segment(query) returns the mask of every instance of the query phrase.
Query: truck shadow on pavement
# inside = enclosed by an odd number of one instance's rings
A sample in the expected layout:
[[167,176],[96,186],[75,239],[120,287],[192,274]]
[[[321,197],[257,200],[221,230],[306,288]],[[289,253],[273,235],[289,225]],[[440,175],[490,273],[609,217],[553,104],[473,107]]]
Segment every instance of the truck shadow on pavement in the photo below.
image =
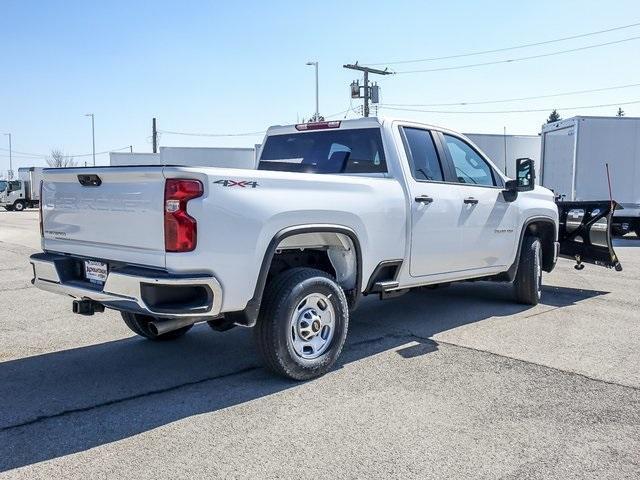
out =
[[[249,330],[239,328],[223,333],[212,332],[203,324],[183,338],[171,343],[158,344],[133,337],[90,346],[8,361],[0,364],[0,472],[68,455],[127,438],[188,417],[213,412],[305,385],[275,377],[264,370],[255,354]],[[386,350],[396,349],[405,359],[437,351],[437,343],[428,339],[433,335],[456,327],[497,317],[528,313],[529,307],[513,303],[510,290],[503,285],[479,282],[475,284],[457,284],[445,289],[413,291],[402,297],[381,302],[374,298],[366,298],[352,317],[349,337],[337,369]],[[546,286],[543,301],[534,311],[571,305],[609,292]]]

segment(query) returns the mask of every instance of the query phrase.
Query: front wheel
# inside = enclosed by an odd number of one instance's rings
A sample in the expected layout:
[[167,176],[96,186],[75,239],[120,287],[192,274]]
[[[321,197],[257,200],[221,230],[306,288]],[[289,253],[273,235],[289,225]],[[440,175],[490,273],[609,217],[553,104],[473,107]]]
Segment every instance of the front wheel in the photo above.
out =
[[537,305],[541,299],[542,287],[542,247],[539,239],[531,236],[526,236],[523,241],[516,276],[514,283],[516,299],[519,303],[530,305]]
[[182,336],[190,330],[194,325],[188,325],[179,329],[167,332],[163,334],[157,334],[150,328],[149,323],[155,319],[155,317],[145,315],[126,312],[121,312],[121,315],[126,325],[135,333],[150,340],[159,341],[173,340]]
[[306,380],[323,375],[333,367],[341,352],[347,335],[349,314],[345,293],[326,272],[310,268],[295,268],[280,274],[267,288],[258,321],[254,329],[254,334],[258,350],[269,369],[280,375],[296,380]]
[[21,201],[18,201],[14,203],[14,210],[18,212],[24,211],[25,207],[25,203]]

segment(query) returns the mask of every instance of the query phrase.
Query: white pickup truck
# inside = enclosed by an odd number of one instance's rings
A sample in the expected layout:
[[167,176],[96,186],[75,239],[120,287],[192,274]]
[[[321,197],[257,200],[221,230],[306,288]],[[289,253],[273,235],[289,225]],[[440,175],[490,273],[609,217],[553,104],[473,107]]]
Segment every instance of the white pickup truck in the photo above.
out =
[[613,202],[573,202],[557,206],[551,191],[535,185],[532,160],[518,160],[518,180],[509,180],[464,136],[442,128],[409,121],[364,119],[270,127],[264,140],[257,169],[155,166],[58,169],[45,171],[42,187],[41,222],[43,252],[31,256],[36,287],[75,298],[73,312],[90,315],[108,308],[120,311],[126,324],[138,335],[155,340],[178,338],[200,321],[220,331],[238,325],[254,328],[258,349],[271,370],[294,379],[309,379],[327,372],[337,360],[347,336],[349,315],[363,295],[378,294],[381,298],[394,297],[413,288],[473,279],[502,281],[513,286],[516,301],[534,306],[540,300],[542,271],[551,272],[559,253],[583,262],[620,268],[609,238]]

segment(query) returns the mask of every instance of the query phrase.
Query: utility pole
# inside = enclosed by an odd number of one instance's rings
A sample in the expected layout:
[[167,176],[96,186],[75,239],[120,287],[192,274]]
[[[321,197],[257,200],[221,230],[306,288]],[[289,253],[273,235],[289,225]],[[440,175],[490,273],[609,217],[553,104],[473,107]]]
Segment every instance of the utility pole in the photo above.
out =
[[85,116],[89,116],[91,117],[92,131],[92,148],[93,166],[97,165],[96,164],[95,159],[95,133],[94,114],[92,113],[88,113],[90,114],[85,114]]
[[157,132],[156,119],[155,116],[152,120],[152,137],[153,153],[157,153]]
[[506,126],[504,126],[503,129],[504,150],[504,174],[507,175],[507,141]]
[[371,98],[371,88],[369,84],[369,74],[385,75],[389,75],[393,73],[386,68],[384,70],[361,66],[357,62],[354,64],[349,64],[343,65],[344,68],[354,70],[363,71],[363,95],[359,97],[364,99],[364,104],[363,111],[364,117],[368,117],[370,112],[369,107],[369,102]]
[[9,165],[8,178],[10,181],[13,177],[12,158],[12,138],[11,133],[6,133],[3,135],[8,136],[9,146]]
[[131,144],[130,147],[130,153],[133,153],[133,148]]
[[318,71],[319,65],[317,61],[313,62],[307,62],[306,65],[315,67],[315,116],[314,121],[320,121],[319,108],[319,90],[318,75]]

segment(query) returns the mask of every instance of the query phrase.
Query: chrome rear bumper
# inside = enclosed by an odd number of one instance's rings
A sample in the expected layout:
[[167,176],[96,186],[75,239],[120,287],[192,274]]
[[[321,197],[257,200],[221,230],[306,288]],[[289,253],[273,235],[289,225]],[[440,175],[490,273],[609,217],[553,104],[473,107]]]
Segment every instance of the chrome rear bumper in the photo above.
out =
[[[83,259],[52,253],[38,253],[29,257],[34,271],[33,285],[43,290],[70,296],[77,299],[89,299],[102,304],[107,308],[145,314],[163,318],[190,317],[211,317],[219,315],[222,304],[222,290],[220,284],[215,277],[208,275],[173,275],[162,271],[128,266],[112,268],[103,286],[96,285],[78,278],[69,269]],[[199,292],[198,295],[189,294],[189,301],[181,303],[174,298],[168,303],[163,301],[163,295],[173,297],[176,292]]]

